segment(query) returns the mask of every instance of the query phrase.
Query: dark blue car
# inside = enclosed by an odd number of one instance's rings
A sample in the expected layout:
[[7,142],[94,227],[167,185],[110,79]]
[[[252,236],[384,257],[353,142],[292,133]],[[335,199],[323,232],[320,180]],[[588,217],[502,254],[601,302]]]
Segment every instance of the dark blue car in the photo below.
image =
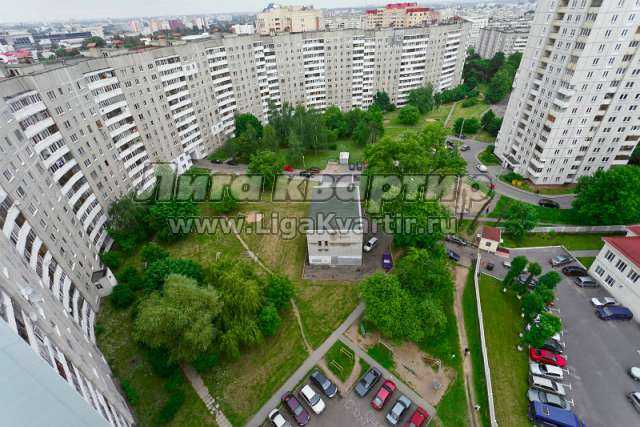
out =
[[601,307],[596,309],[596,315],[603,320],[630,320],[633,318],[633,314],[628,308],[621,306],[609,306],[605,307]]

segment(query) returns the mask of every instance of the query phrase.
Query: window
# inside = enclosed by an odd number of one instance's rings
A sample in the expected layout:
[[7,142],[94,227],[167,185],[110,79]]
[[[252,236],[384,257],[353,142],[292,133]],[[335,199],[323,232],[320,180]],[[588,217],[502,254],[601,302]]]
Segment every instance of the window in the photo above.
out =
[[615,258],[615,255],[609,250],[608,249],[605,255],[605,259],[610,262]]
[[602,276],[604,274],[605,270],[599,265],[595,268],[595,272],[600,276]]
[[617,264],[616,262],[616,267],[620,272],[624,272],[627,267],[627,263],[621,260],[618,260]]
[[627,277],[628,277],[631,282],[636,283],[640,277],[640,273],[639,275],[635,270],[630,270],[630,271]]
[[605,279],[605,284],[606,282],[609,286],[613,286],[615,284],[615,280],[609,275],[607,275],[607,277]]

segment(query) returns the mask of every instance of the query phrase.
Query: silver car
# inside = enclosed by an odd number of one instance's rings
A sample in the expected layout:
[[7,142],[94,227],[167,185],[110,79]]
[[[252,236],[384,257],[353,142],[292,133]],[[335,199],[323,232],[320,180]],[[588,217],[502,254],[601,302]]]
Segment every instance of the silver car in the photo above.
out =
[[617,303],[615,299],[611,297],[595,298],[595,297],[590,299],[593,306],[597,308],[600,307],[605,307],[611,305],[616,305]]
[[571,406],[568,400],[561,396],[548,392],[536,389],[530,388],[527,393],[527,397],[530,402],[538,402],[550,405],[559,408],[567,410],[571,410]]
[[401,395],[393,406],[387,414],[385,419],[392,425],[398,425],[401,419],[404,414],[410,407],[412,403],[411,400],[404,395]]
[[627,393],[627,397],[631,403],[638,412],[640,412],[640,392],[633,392],[628,394]]
[[539,376],[555,380],[562,380],[564,376],[564,373],[562,369],[556,366],[546,364],[542,364],[531,362],[530,365],[530,373],[536,376]]

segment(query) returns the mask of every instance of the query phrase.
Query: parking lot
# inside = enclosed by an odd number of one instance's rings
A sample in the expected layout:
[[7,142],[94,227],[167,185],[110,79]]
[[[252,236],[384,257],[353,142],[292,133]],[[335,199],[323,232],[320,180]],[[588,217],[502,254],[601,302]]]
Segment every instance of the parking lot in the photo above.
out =
[[[606,289],[599,287],[594,289],[582,288],[575,285],[572,279],[563,276],[563,280],[557,287],[555,313],[562,318],[564,331],[561,339],[565,342],[568,376],[563,383],[569,385],[568,396],[574,402],[574,411],[587,426],[605,426],[616,425],[625,426],[640,425],[640,415],[625,398],[627,393],[640,390],[640,385],[630,378],[627,372],[631,366],[640,366],[640,327],[636,321],[603,321],[596,316],[590,301],[592,297],[601,297],[610,296]],[[549,258],[566,253],[559,248],[512,250],[512,256],[525,255],[529,260],[538,262],[543,267],[543,273],[550,270]]]
[[[380,388],[384,380],[381,378],[367,395],[362,398],[358,397],[352,389],[346,396],[337,395],[331,399],[321,394],[320,390],[312,384],[313,389],[320,394],[326,405],[325,409],[320,415],[313,414],[309,406],[303,403],[304,407],[311,416],[308,426],[329,427],[343,426],[366,427],[384,427],[389,425],[385,420],[386,415],[406,387],[403,383],[397,384],[398,388],[388,400],[380,412],[375,410],[369,404]],[[415,402],[403,415],[397,426],[400,426],[407,422],[417,407]],[[292,426],[297,426],[291,414],[280,404],[279,409],[282,414]],[[267,420],[262,426],[273,426]],[[296,390],[295,396],[301,401]]]

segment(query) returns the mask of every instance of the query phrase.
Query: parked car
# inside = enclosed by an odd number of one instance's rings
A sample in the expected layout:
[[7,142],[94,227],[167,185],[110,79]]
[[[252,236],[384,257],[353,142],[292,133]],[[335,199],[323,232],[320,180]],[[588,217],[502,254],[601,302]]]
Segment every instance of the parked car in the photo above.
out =
[[539,402],[531,402],[529,407],[528,418],[538,426],[549,426],[572,427],[585,427],[585,424],[571,411],[558,408]]
[[569,256],[563,255],[559,255],[555,257],[553,257],[550,261],[550,263],[552,267],[557,267],[571,263],[573,260],[573,258]]
[[351,171],[355,170],[356,167],[354,163],[349,163],[348,167]]
[[372,408],[377,410],[381,410],[396,389],[396,385],[393,381],[389,380],[385,380],[373,399],[372,398],[371,404]]
[[566,392],[563,385],[557,382],[551,380],[547,378],[540,377],[530,374],[529,379],[529,383],[532,388],[537,389],[556,394],[562,396],[566,396]]
[[234,166],[238,164],[237,163],[235,159],[233,158],[229,158],[231,159],[228,159],[223,163]]
[[429,413],[423,408],[418,406],[404,427],[423,427],[430,418]]
[[567,266],[562,268],[562,273],[567,276],[583,276],[588,275],[588,271],[584,268],[579,266]]
[[355,388],[355,392],[359,397],[363,397],[367,395],[376,383],[378,382],[381,377],[380,371],[375,368],[371,368],[358,382]]
[[561,207],[560,206],[559,203],[554,200],[547,198],[541,198],[543,199],[539,199],[538,204],[539,206],[544,207],[557,209]]
[[310,173],[315,174],[319,174],[321,172],[320,168],[316,167],[311,167],[307,169]]
[[633,392],[628,394],[627,393],[627,397],[635,409],[639,412],[640,412],[640,392]]
[[312,177],[312,175],[309,171],[305,170],[299,172],[299,176],[303,177],[308,178]]
[[283,416],[278,409],[274,409],[268,415],[269,419],[275,427],[291,427],[291,425]]
[[467,246],[468,244],[469,243],[465,240],[455,235],[451,234],[445,237],[445,240],[462,246]]
[[385,251],[382,256],[382,266],[384,270],[388,272],[389,271],[393,268],[393,260],[391,255],[389,251]]
[[543,377],[555,380],[562,380],[564,377],[564,371],[560,368],[556,366],[537,363],[532,362],[528,365],[530,366],[529,370],[531,374],[541,377]]
[[401,395],[393,406],[389,411],[386,416],[386,421],[392,425],[397,425],[400,421],[404,414],[410,407],[412,403],[411,400],[404,395]]
[[532,277],[529,281],[530,273],[526,272],[524,272],[519,274],[516,280],[522,285],[527,285],[528,282],[528,287],[533,289],[534,288],[538,285],[538,280],[536,277]]
[[458,262],[460,259],[460,255],[453,251],[449,249],[446,249],[446,253],[449,258],[456,262]]
[[637,381],[640,381],[640,368],[638,367],[631,367],[628,372],[631,378]]
[[369,252],[376,246],[379,240],[377,237],[372,237],[364,244],[363,249],[363,251],[368,253]]
[[337,393],[337,386],[330,380],[319,370],[315,370],[310,376],[311,381],[323,392],[325,396],[329,398],[333,398]]
[[477,164],[476,165],[476,169],[482,173],[486,173],[488,170],[488,168],[484,165],[480,163],[479,163]]
[[633,314],[628,308],[621,306],[617,306],[613,306],[601,307],[596,309],[596,313],[600,319],[605,320],[632,320]]
[[468,145],[463,145],[460,147],[460,151],[466,151],[470,150],[470,146]]
[[574,279],[574,283],[575,282],[577,286],[587,288],[594,288],[598,287],[598,284],[592,277],[588,276],[579,276]]
[[502,262],[503,267],[506,269],[510,269],[511,267],[511,262],[510,260],[506,260]]
[[299,426],[303,426],[307,424],[310,419],[310,415],[297,398],[291,393],[287,393],[282,397],[282,401],[284,405],[294,418],[296,422]]
[[284,171],[289,172],[293,172],[294,170],[294,168],[293,167],[289,165],[285,165],[283,168]]
[[221,164],[222,162],[222,160],[218,159],[214,159],[210,160],[212,162],[210,163],[217,164]]
[[541,348],[558,354],[562,354],[564,352],[564,348],[562,344],[560,342],[550,339],[546,341],[545,342]]
[[537,389],[530,388],[527,393],[527,397],[530,402],[538,402],[553,406],[562,409],[566,410],[570,410],[571,406],[565,397],[552,393]]
[[309,384],[305,384],[300,390],[299,394],[308,405],[312,409],[315,414],[320,414],[324,410],[326,406],[319,394],[315,392]]
[[563,356],[559,355],[547,350],[536,348],[530,348],[530,358],[534,361],[538,363],[548,364],[556,366],[562,368],[566,366],[566,360]]
[[363,163],[359,162],[356,163],[356,168],[358,171],[362,171],[363,169]]
[[591,303],[594,307],[598,308],[599,307],[604,307],[617,304],[617,302],[614,298],[610,297],[603,297],[599,298],[593,297],[595,298],[591,298]]

